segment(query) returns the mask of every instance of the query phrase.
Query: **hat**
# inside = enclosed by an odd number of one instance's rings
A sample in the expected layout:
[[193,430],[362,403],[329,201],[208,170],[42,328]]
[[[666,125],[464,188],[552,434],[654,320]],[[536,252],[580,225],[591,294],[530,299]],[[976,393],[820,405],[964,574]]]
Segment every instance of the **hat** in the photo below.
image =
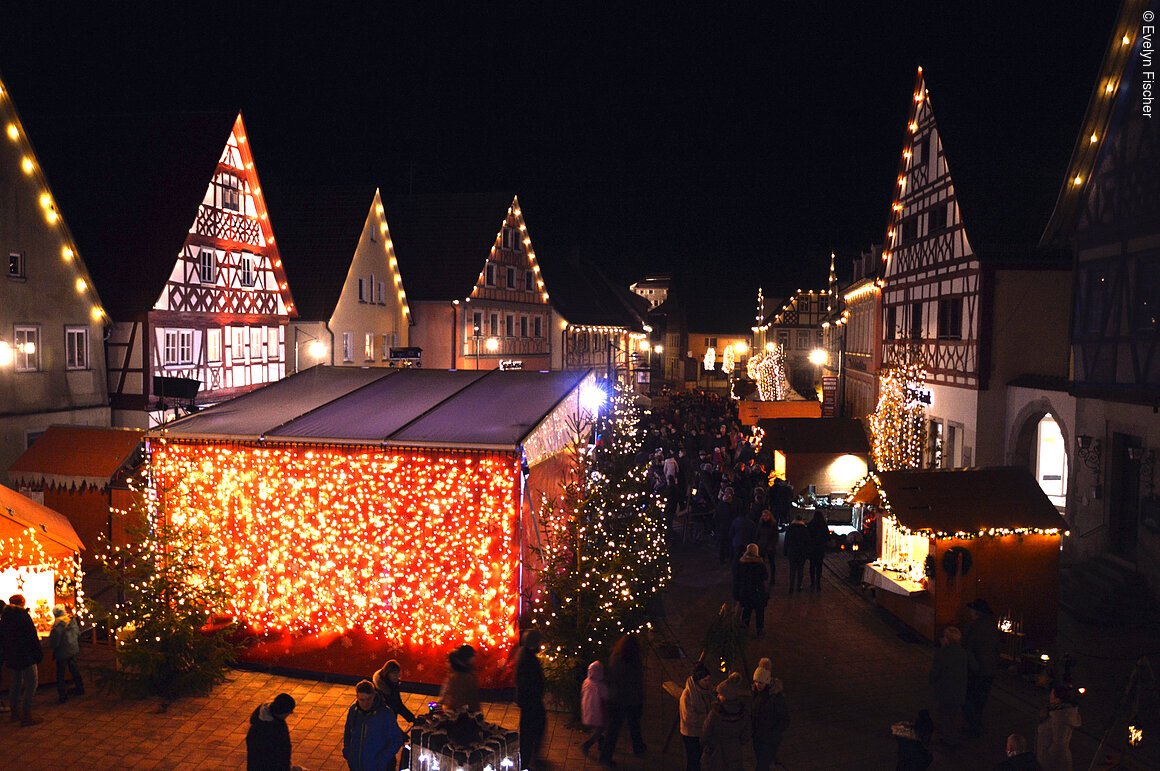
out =
[[740,700],[744,698],[748,695],[748,690],[742,680],[741,674],[733,671],[726,680],[717,685],[716,691],[719,697],[724,701]]
[[401,666],[397,660],[392,659],[387,661],[383,667],[386,673],[397,672],[401,672]]
[[13,594],[9,599],[9,604],[15,606],[24,607],[25,603],[25,599],[23,595],[19,594]]
[[538,651],[542,645],[542,635],[537,629],[529,629],[524,632],[522,643],[524,648],[534,651]]
[[990,615],[994,615],[993,611],[988,602],[982,598],[977,598],[967,605],[968,608],[983,614]]
[[759,557],[759,545],[752,543],[747,545],[745,553],[745,556],[750,557]]
[[467,644],[463,644],[448,654],[448,660],[451,667],[457,671],[464,672],[469,670],[469,662],[476,655],[473,647]]
[[752,678],[754,683],[769,685],[772,680],[772,666],[770,658],[762,658],[759,662],[758,666],[755,670]]
[[698,682],[710,674],[706,666],[703,663],[699,662],[692,668],[691,676],[695,682]]
[[286,693],[279,693],[270,704],[270,712],[275,715],[282,716],[288,715],[295,709],[296,703],[293,697]]
[[63,605],[57,604],[53,609],[53,616],[58,618],[63,616],[67,613]]

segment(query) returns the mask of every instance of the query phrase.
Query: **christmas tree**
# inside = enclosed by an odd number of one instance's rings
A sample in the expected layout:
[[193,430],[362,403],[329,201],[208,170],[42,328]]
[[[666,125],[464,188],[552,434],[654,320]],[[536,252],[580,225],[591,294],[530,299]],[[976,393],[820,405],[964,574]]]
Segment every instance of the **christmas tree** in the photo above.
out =
[[[540,513],[542,539],[539,592],[533,601],[533,621],[546,637],[547,674],[556,692],[570,704],[577,692],[576,672],[592,661],[604,657],[618,637],[648,626],[647,607],[655,595],[664,587],[671,575],[661,510],[648,485],[640,451],[643,438],[640,411],[630,390],[616,387],[609,405],[595,419],[577,415],[573,421],[568,473],[558,498],[546,501]],[[593,434],[597,443],[588,445]]]
[[921,467],[926,437],[926,408],[918,396],[924,387],[926,375],[919,348],[913,344],[899,347],[896,362],[880,373],[880,395],[876,411],[870,417],[873,457],[878,470],[883,471]]
[[230,626],[211,627],[211,609],[224,607],[224,589],[212,573],[204,568],[197,547],[202,534],[185,520],[166,516],[159,493],[148,484],[148,468],[140,477],[130,482],[136,503],[132,510],[114,510],[114,515],[128,518],[130,537],[129,545],[106,548],[98,557],[120,598],[110,618],[117,640],[115,652],[117,668],[111,675],[111,685],[126,695],[159,696],[167,702],[184,695],[207,693],[224,680],[227,667],[232,661],[234,646],[227,638]]

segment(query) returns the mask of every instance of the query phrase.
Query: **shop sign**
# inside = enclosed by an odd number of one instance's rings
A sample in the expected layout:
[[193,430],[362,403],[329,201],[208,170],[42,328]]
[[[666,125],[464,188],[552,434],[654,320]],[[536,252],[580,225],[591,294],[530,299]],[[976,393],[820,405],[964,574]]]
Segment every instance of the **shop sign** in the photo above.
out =
[[502,371],[510,371],[523,370],[524,364],[522,360],[500,360],[498,368]]

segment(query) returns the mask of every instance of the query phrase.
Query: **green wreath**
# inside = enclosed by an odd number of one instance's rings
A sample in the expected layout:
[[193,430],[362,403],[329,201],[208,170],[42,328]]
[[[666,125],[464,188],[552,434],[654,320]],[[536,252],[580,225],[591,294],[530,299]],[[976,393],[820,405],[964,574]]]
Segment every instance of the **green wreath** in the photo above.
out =
[[947,575],[953,578],[958,574],[958,568],[959,558],[961,555],[962,573],[964,577],[970,570],[972,565],[973,559],[970,551],[964,547],[957,546],[949,548],[945,551],[942,557],[942,563],[944,571]]

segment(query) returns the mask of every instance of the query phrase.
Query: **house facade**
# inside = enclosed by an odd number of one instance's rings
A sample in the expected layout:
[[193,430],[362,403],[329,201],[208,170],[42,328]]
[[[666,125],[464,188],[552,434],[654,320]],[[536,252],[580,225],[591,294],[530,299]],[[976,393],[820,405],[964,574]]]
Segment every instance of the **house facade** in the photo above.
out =
[[786,376],[791,386],[803,396],[812,399],[820,384],[821,366],[810,361],[810,353],[823,345],[822,323],[834,305],[832,290],[798,290],[768,314],[763,323],[754,328],[754,345],[763,351],[769,343],[780,345],[785,354]]
[[880,309],[882,282],[880,275],[881,260],[879,247],[875,247],[861,253],[854,261],[853,281],[841,292],[846,320],[838,332],[841,337],[839,344],[842,361],[840,390],[843,406],[843,414],[848,417],[864,418],[876,409],[878,398],[877,380],[882,346],[878,343],[882,338],[882,316]]
[[55,193],[34,150],[6,85],[0,80],[0,123],[6,132],[0,147],[0,244],[5,260],[5,274],[0,280],[0,481],[6,481],[8,468],[52,424],[108,426],[111,418],[107,400],[105,353],[102,342],[108,318],[82,254],[67,224],[68,210],[58,206]]

